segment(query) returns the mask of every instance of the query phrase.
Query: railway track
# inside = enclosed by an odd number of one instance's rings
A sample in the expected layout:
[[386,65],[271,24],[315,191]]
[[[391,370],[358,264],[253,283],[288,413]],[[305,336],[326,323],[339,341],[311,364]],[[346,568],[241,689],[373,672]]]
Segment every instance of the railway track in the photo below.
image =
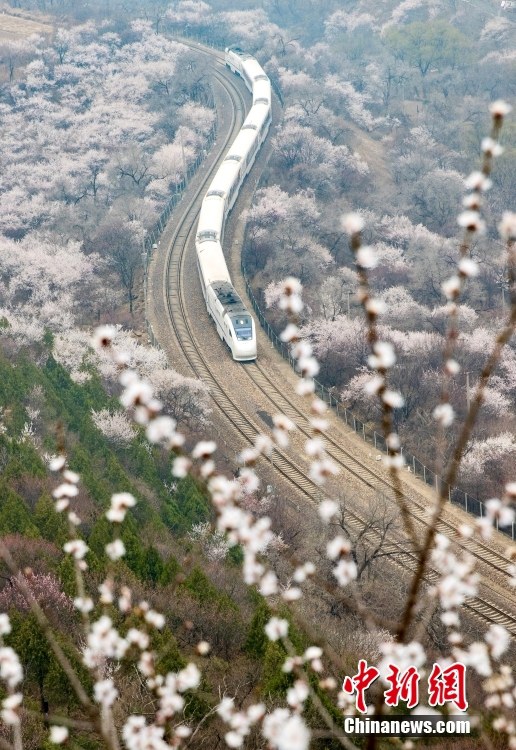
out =
[[[352,474],[369,487],[395,500],[395,488],[388,478],[374,471],[336,441],[330,433],[324,435],[327,453],[342,469]],[[258,361],[245,369],[246,373],[274,405],[277,410],[289,417],[306,437],[310,436],[310,425],[308,417],[278,388]],[[508,568],[513,561],[476,539],[463,539],[459,545],[482,562],[488,562],[490,567],[502,575],[504,584],[509,582]],[[428,509],[427,500],[410,488],[410,502],[409,511],[411,516],[425,524]],[[438,524],[438,531],[449,537],[455,535],[455,528],[449,520],[441,519]]]
[[[197,340],[187,313],[184,267],[188,249],[193,247],[197,218],[207,186],[230,144],[236,135],[244,118],[245,108],[244,98],[233,81],[221,71],[215,71],[214,75],[226,91],[232,103],[232,119],[229,131],[220,147],[220,156],[198,186],[188,206],[179,219],[167,248],[162,283],[168,317],[178,342],[193,372],[209,385],[212,398],[225,417],[248,444],[263,430],[238,405],[232,397],[228,386],[217,377]],[[306,415],[276,387],[258,362],[253,365],[241,367],[274,407],[291,418],[302,431],[308,434],[309,423]],[[373,471],[328,435],[326,435],[327,450],[335,462],[370,488],[392,497],[393,489],[387,479]],[[272,460],[275,469],[300,493],[313,504],[317,504],[322,492],[301,467],[282,451],[275,449]],[[516,638],[516,616],[483,595],[467,601],[465,607],[478,618],[484,622],[501,624]],[[475,540],[468,540],[459,544],[506,580],[509,559]],[[407,551],[402,541],[394,541],[391,561],[403,570],[414,572],[417,561],[416,554]],[[411,490],[410,502],[414,505],[413,515],[419,524],[425,524],[425,497],[413,498]],[[349,522],[357,529],[362,529],[366,521],[356,511],[349,511]],[[439,531],[453,538],[454,526],[447,521],[441,521]],[[437,573],[429,569],[426,580],[429,585],[437,579]],[[199,50],[199,45],[191,45],[194,49]],[[495,597],[499,594],[493,590]]]

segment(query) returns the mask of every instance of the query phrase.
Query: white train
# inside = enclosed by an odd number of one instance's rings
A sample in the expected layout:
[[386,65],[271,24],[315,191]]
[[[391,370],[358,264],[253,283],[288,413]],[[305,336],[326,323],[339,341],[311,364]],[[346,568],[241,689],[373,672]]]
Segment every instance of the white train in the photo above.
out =
[[220,337],[227,343],[235,360],[247,361],[256,359],[257,353],[255,322],[232,285],[222,249],[226,219],[237,198],[240,187],[253,164],[259,149],[265,139],[271,123],[271,87],[269,79],[255,58],[236,48],[225,48],[225,65],[242,78],[253,96],[253,105],[238,135],[232,144],[210,185],[202,203],[196,237],[196,248],[199,274],[208,312],[213,319]]

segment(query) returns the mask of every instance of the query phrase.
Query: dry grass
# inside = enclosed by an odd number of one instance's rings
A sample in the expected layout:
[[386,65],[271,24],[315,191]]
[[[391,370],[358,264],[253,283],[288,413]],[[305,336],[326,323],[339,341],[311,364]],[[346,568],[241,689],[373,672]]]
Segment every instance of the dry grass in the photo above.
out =
[[34,34],[45,35],[49,35],[53,33],[53,26],[47,22],[49,18],[11,8],[6,5],[0,5],[0,42],[10,41],[24,39]]

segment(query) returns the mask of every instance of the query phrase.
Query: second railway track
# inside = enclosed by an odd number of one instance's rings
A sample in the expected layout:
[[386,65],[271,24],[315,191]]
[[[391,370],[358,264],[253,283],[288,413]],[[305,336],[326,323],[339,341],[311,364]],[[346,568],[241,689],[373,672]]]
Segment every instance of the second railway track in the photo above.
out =
[[[162,289],[170,322],[178,342],[193,372],[210,386],[211,395],[217,406],[238,433],[250,444],[262,430],[250,416],[243,411],[232,397],[230,388],[216,376],[202,347],[197,340],[187,313],[184,280],[184,266],[188,248],[193,245],[197,218],[204,193],[212,174],[238,131],[245,112],[245,101],[237,86],[220,70],[213,73],[232,102],[232,119],[229,131],[220,147],[220,154],[211,170],[205,175],[175,227],[166,251]],[[247,375],[275,408],[290,417],[302,432],[308,433],[309,421],[305,413],[275,385],[257,361],[255,365],[242,366]],[[370,488],[392,497],[392,487],[387,480],[345,449],[330,436],[326,434],[327,449],[333,460],[345,471],[349,472]],[[273,467],[301,494],[316,505],[322,491],[285,452],[275,449]],[[516,638],[516,616],[484,595],[466,601],[465,607],[483,621],[503,625]],[[476,557],[495,574],[508,580],[507,571],[508,559],[480,542],[468,540],[458,544]],[[416,565],[416,554],[408,552],[402,542],[394,542],[393,562],[405,570],[414,572]],[[417,498],[411,489],[410,499],[412,516],[420,524],[426,525],[424,497]],[[358,513],[349,511],[351,524],[357,528],[363,527],[366,520]],[[453,537],[454,526],[449,522],[442,520],[438,531]],[[429,569],[426,580],[430,585],[436,578],[436,572]],[[484,580],[484,587],[489,588],[489,580]],[[513,605],[516,612],[516,601],[510,601]]]

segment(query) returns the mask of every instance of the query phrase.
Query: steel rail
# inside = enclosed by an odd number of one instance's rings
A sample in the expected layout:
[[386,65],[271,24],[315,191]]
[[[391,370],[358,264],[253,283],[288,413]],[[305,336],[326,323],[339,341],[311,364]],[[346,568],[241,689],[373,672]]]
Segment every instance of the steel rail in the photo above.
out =
[[[240,408],[232,398],[227,389],[215,375],[203,350],[196,340],[187,312],[183,270],[188,247],[193,246],[197,219],[208,181],[217,168],[240,127],[240,115],[246,110],[242,95],[234,83],[224,71],[216,71],[214,75],[227,92],[233,104],[232,121],[230,131],[224,140],[219,158],[205,176],[178,222],[166,252],[165,271],[163,281],[163,290],[170,321],[182,350],[190,366],[196,375],[209,384],[211,396],[220,410],[246,442],[251,444],[261,430]],[[306,498],[316,506],[322,490],[282,450],[274,449],[273,468],[279,473]],[[257,363],[256,365],[243,367],[253,382],[271,403],[290,416],[295,412],[296,419],[300,418],[308,424],[308,418],[277,389]],[[481,595],[467,601],[464,606],[473,614],[484,622],[502,624],[516,638],[516,617]],[[378,484],[389,485],[384,479],[370,470],[332,439],[325,435],[331,457],[371,488],[378,489]],[[416,555],[407,551],[401,542],[395,542],[391,562],[404,569],[413,572],[417,563]],[[362,529],[366,521],[354,511],[348,511],[353,527]],[[425,580],[429,584],[437,580],[438,572],[429,570]],[[494,561],[487,564],[503,573],[507,572]],[[342,455],[356,464],[352,469],[343,460]],[[199,51],[205,51],[196,45],[189,45]],[[371,536],[379,533],[372,529]],[[489,550],[494,557],[498,554]],[[253,378],[253,372],[260,374]],[[263,385],[264,378],[269,385]],[[204,54],[212,54],[211,49]],[[417,515],[417,520],[424,523]]]

